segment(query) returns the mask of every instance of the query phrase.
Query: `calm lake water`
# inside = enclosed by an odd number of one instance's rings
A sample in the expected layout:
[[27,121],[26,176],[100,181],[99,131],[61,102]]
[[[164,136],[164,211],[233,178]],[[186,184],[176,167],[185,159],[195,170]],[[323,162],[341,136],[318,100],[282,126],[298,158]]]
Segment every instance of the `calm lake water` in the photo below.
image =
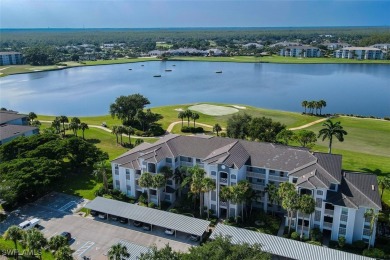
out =
[[[249,105],[266,108],[302,112],[301,101],[326,99],[328,106],[322,111],[328,113],[349,113],[365,115],[390,116],[390,66],[369,64],[290,64],[199,62],[157,62],[125,64],[74,68],[64,70],[7,76],[0,79],[0,106],[23,112],[33,111],[42,114],[87,116],[107,114],[111,103],[119,96],[140,93],[149,98],[152,106],[201,102],[216,102]],[[159,74],[163,77],[152,77]],[[165,72],[169,68],[172,72]],[[221,70],[223,73],[214,73]]]

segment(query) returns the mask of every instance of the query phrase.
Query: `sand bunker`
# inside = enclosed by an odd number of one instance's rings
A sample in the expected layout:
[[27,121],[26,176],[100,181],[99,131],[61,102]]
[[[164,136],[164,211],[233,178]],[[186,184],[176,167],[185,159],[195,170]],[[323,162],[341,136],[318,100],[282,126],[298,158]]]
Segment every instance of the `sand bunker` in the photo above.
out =
[[233,114],[238,112],[239,110],[235,108],[222,106],[213,105],[205,104],[198,104],[200,105],[195,105],[188,108],[190,110],[196,111],[207,115],[218,116]]
[[232,105],[232,107],[239,109],[246,109],[246,107],[236,105]]

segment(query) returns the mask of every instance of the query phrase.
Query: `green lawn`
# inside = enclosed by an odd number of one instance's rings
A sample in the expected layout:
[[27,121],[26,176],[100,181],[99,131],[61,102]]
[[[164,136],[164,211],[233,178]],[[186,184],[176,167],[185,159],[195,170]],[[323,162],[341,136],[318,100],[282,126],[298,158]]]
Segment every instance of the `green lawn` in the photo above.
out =
[[[13,241],[9,240],[4,240],[2,236],[0,236],[0,249],[4,250],[11,249],[15,249]],[[50,260],[55,259],[52,253],[47,251],[42,251],[42,259],[45,260]],[[20,243],[18,243],[18,249],[21,254],[24,249]],[[19,257],[19,259],[25,259],[27,258]],[[6,259],[5,257],[4,259]],[[29,257],[28,259],[30,259]]]

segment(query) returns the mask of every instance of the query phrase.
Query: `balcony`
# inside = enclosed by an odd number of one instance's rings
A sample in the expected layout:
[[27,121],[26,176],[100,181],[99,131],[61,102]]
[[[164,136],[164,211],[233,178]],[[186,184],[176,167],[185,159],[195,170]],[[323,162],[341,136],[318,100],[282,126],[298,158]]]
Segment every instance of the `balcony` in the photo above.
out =
[[324,214],[325,215],[329,215],[333,216],[334,212],[334,210],[330,209],[325,209]]
[[194,165],[193,162],[186,162],[182,161],[180,162],[181,166],[193,167],[192,166]]
[[[304,233],[305,232],[309,232],[309,227],[305,226],[303,228]],[[297,229],[299,233],[301,232],[302,228],[302,226],[300,225],[298,225]]]
[[264,185],[252,184],[251,182],[251,185],[252,189],[257,190],[264,191],[265,188]]
[[136,190],[138,190],[142,191],[142,187],[138,185],[136,185]]
[[254,172],[248,171],[246,171],[246,177],[253,177],[261,179],[265,179],[265,174],[261,173]]
[[332,227],[333,223],[327,222],[324,221],[323,224],[323,228],[328,229],[332,229]]
[[269,178],[269,180],[273,181],[286,182],[288,179],[287,175],[286,177],[281,177],[278,175],[271,175],[270,173]]
[[157,200],[157,195],[150,195],[150,199],[153,200]]
[[196,163],[196,166],[197,164],[200,168],[204,168],[204,163]]
[[224,201],[220,201],[219,204],[221,207],[227,207],[228,202]]
[[226,178],[222,178],[221,176],[220,181],[220,183],[226,183],[227,185],[228,179]]
[[172,168],[172,163],[165,163],[165,166]]

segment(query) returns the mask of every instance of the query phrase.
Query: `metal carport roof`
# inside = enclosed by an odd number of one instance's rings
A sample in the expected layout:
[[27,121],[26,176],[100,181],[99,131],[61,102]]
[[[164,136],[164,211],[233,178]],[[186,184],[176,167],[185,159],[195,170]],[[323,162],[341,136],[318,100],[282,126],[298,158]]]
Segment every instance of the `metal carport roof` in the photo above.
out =
[[[130,257],[122,257],[123,260],[138,260],[142,254],[148,253],[150,250],[150,248],[136,244],[130,242],[125,240],[122,240],[117,243],[119,243],[127,248],[127,251],[130,255]],[[107,253],[106,255],[108,255],[108,250]]]
[[372,258],[362,256],[341,251],[311,244],[280,237],[240,228],[219,224],[218,223],[210,238],[214,239],[217,235],[230,236],[233,244],[243,243],[254,244],[256,243],[261,245],[263,250],[275,255],[293,259],[305,260],[310,259],[333,260],[367,260]]
[[86,205],[85,208],[108,214],[130,219],[154,225],[175,230],[186,233],[201,236],[206,231],[210,224],[210,221],[200,219],[150,208],[137,205],[101,197],[97,197]]

